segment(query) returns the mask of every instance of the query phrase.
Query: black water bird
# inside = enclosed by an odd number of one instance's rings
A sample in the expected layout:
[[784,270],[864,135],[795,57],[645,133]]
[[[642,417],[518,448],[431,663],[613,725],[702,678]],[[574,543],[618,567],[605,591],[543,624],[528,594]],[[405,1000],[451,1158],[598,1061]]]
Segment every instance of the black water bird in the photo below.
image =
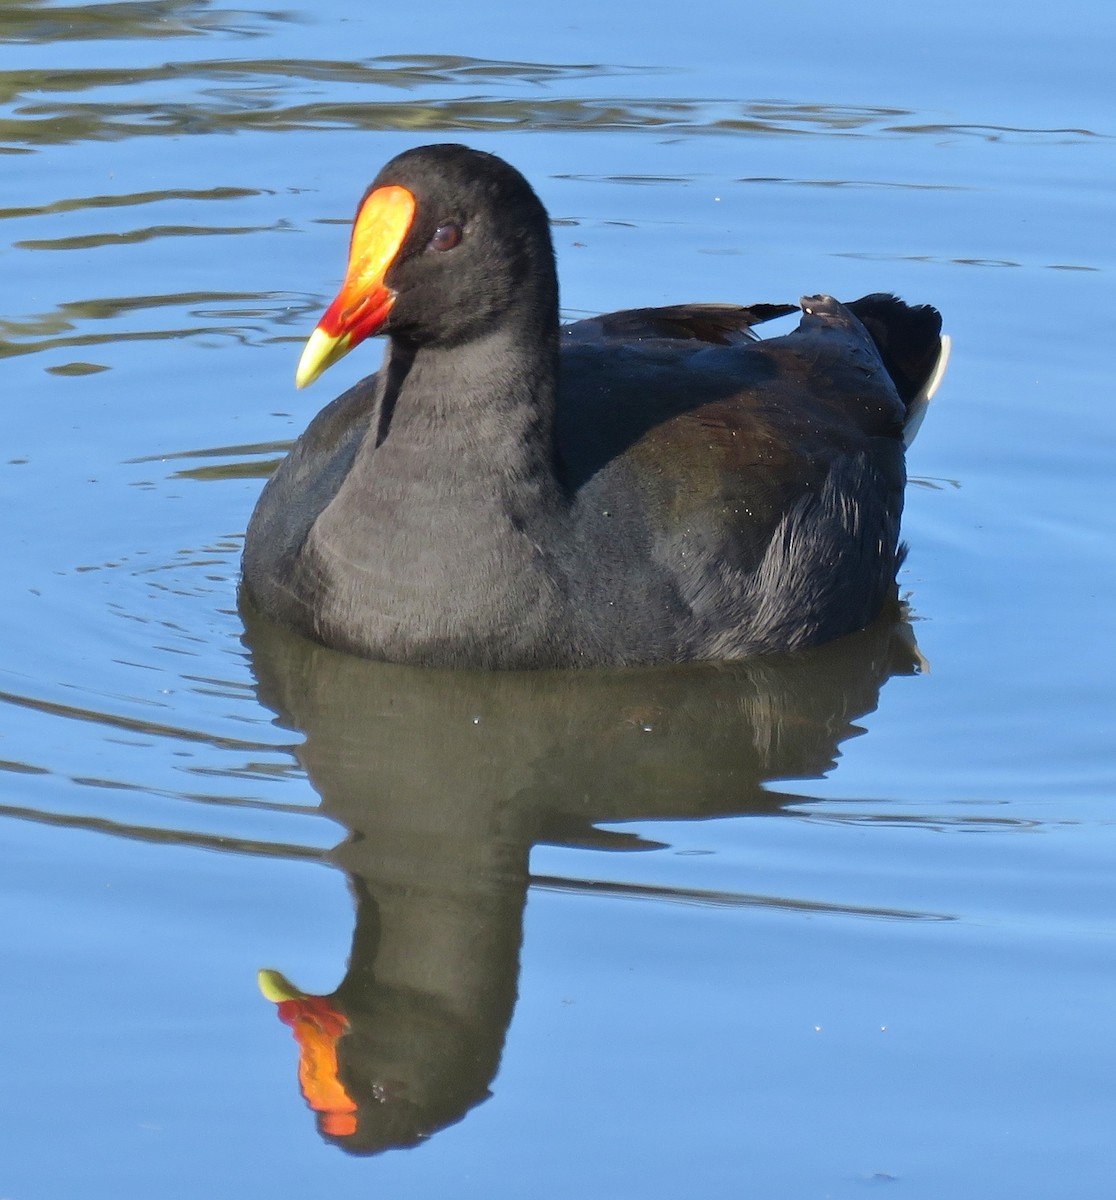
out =
[[263,491],[246,534],[244,596],[258,611],[327,645],[371,658],[425,665],[515,669],[737,659],[817,645],[865,627],[894,592],[905,479],[904,452],[942,375],[948,348],[937,310],[878,293],[843,305],[829,296],[806,297],[797,329],[761,340],[752,327],[796,311],[796,306],[697,304],[623,311],[560,327],[556,274],[547,213],[524,177],[499,158],[458,145],[432,145],[404,152],[384,167],[357,209],[345,282],[306,345],[296,376],[301,387],[372,333],[389,336],[383,366],[318,413]]

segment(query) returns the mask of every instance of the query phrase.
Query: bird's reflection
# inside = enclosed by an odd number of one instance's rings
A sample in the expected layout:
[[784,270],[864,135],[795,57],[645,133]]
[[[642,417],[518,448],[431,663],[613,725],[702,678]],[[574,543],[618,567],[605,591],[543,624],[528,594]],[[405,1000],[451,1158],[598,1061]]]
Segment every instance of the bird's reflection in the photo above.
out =
[[858,731],[853,722],[876,707],[881,687],[891,675],[915,673],[919,660],[910,630],[897,606],[866,631],[807,653],[735,664],[592,672],[481,673],[432,671],[372,663],[325,649],[246,613],[247,635],[262,701],[306,738],[298,753],[326,813],[349,831],[330,857],[349,877],[357,908],[349,968],[334,994],[308,997],[276,971],[261,972],[261,986],[299,1039],[301,1085],[323,1136],[355,1154],[411,1145],[461,1118],[489,1093],[515,1002],[530,849],[538,842],[632,850],[653,845],[632,834],[598,829],[602,823],[777,811],[788,799],[766,785],[771,781],[822,777],[834,764],[840,742]]

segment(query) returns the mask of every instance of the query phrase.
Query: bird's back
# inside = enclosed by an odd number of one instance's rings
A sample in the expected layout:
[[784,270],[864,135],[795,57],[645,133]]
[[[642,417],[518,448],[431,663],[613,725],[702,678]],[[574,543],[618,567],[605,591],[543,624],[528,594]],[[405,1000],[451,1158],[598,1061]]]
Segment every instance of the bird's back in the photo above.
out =
[[905,477],[903,432],[909,409],[940,354],[940,320],[936,312],[879,295],[845,306],[825,296],[806,299],[800,326],[787,335],[756,341],[750,327],[791,310],[786,306],[691,306],[620,313],[571,326],[564,331],[558,429],[560,457],[581,530],[582,564],[590,572],[630,584],[624,602],[631,607],[640,588],[671,592],[693,657],[732,657],[817,643],[861,627],[876,613],[894,582]]

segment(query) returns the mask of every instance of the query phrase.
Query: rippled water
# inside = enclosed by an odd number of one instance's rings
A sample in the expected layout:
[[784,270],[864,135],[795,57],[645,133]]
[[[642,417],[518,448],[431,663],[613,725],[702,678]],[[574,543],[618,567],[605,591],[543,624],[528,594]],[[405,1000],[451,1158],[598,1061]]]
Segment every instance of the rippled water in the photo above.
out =
[[[947,0],[930,15],[872,1],[754,13],[727,2],[687,14],[662,4],[570,5],[531,16],[522,6],[258,9],[168,1],[0,5],[0,497],[7,568],[0,580],[0,1025],[7,1084],[0,1100],[0,1195],[16,1200],[81,1196],[463,1195],[839,1197],[890,1184],[912,1197],[1106,1195],[1114,1178],[1116,623],[1116,436],[1107,317],[1116,167],[1111,79],[1116,20],[1101,0],[984,9]],[[684,299],[782,301],[821,289],[848,297],[883,288],[940,305],[956,346],[952,370],[912,453],[902,588],[914,615],[789,662],[578,676],[447,675],[359,663],[241,621],[235,595],[242,532],[262,480],[318,405],[375,364],[376,351],[353,354],[310,393],[293,392],[296,351],[337,284],[353,205],[381,163],[407,145],[462,139],[515,161],[552,210],[567,315]]]

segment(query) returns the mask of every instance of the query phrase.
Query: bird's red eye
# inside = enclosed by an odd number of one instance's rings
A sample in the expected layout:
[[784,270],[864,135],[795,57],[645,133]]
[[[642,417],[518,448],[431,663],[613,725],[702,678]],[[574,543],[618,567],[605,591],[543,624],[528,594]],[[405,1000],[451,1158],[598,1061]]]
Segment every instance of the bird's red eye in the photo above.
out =
[[462,235],[461,227],[455,223],[450,222],[439,226],[430,240],[428,248],[441,252],[453,249],[460,243]]

